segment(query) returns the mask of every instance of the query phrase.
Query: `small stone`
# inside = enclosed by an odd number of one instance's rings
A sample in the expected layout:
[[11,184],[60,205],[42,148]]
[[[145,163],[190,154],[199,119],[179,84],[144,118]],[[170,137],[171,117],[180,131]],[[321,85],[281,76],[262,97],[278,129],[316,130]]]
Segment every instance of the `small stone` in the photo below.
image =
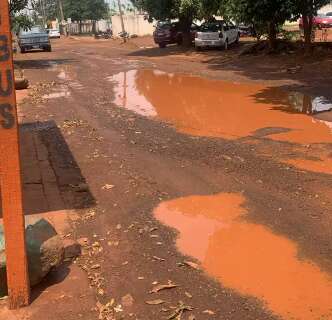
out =
[[77,243],[81,245],[81,246],[85,246],[89,245],[89,239],[85,237],[83,238],[81,238],[77,240]]
[[121,298],[121,302],[123,306],[127,307],[131,307],[132,306],[134,302],[134,298],[129,294],[125,295],[125,296]]
[[70,259],[78,257],[81,253],[81,245],[73,240],[67,239],[63,241],[64,249],[64,258],[66,259]]

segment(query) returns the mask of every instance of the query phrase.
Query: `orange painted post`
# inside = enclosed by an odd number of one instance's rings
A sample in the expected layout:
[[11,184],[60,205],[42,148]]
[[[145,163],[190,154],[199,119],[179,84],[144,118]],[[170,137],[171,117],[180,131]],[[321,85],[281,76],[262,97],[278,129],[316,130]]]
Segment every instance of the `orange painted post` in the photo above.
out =
[[30,292],[29,283],[26,251],[25,236],[24,217],[22,205],[22,196],[20,166],[18,128],[15,89],[15,84],[13,71],[12,44],[9,13],[8,0],[0,0],[0,178],[2,205],[3,219],[5,236],[8,290],[9,298],[9,308],[14,309],[28,305]]

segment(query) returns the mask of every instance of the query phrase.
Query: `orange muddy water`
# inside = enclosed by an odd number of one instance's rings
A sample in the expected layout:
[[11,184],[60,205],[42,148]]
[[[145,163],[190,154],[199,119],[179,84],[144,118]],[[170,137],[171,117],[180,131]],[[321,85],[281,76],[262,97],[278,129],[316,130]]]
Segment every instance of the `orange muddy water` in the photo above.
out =
[[252,135],[259,129],[268,128],[286,129],[266,136],[274,140],[305,144],[316,143],[332,143],[332,124],[314,118],[308,115],[317,112],[331,109],[332,105],[320,97],[313,99],[302,94],[293,92],[289,93],[276,88],[270,88],[263,85],[234,83],[217,80],[212,80],[194,76],[166,73],[154,70],[132,70],[127,72],[123,72],[107,78],[110,81],[114,83],[115,103],[145,116],[155,117],[170,123],[180,132],[199,136],[220,137],[228,139],[236,139]]
[[233,289],[243,295],[248,295],[259,299],[269,310],[287,320],[325,320],[332,319],[332,279],[329,274],[325,273],[312,261],[299,259],[297,244],[285,237],[275,234],[268,228],[262,225],[247,222],[245,218],[248,213],[244,206],[245,198],[240,194],[233,194],[224,193],[210,196],[193,196],[162,203],[155,210],[155,217],[167,225],[177,229],[180,233],[177,241],[177,245],[180,251],[199,260],[206,272],[220,281],[223,286]]

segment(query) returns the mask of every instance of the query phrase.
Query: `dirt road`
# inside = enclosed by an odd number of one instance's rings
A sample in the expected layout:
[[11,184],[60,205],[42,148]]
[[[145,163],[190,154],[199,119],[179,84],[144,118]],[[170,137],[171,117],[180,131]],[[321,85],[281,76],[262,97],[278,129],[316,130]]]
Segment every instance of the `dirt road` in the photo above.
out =
[[[22,128],[36,132],[47,148],[50,162],[56,174],[61,195],[68,209],[76,209],[81,217],[71,233],[76,239],[88,238],[83,255],[75,263],[83,269],[90,284],[87,295],[94,293],[90,307],[83,306],[79,314],[80,298],[72,294],[67,305],[58,302],[46,319],[200,319],[302,319],[332,319],[332,235],[331,231],[332,185],[332,134],[328,111],[317,118],[307,114],[322,108],[329,109],[328,98],[324,103],[316,97],[329,94],[331,82],[321,84],[322,70],[327,74],[331,67],[328,59],[314,69],[314,60],[302,66],[293,55],[288,60],[270,57],[258,58],[234,58],[234,52],[182,53],[176,47],[161,51],[146,44],[125,46],[104,41],[70,39],[55,42],[53,53],[32,53],[18,56],[19,63],[33,84],[29,97],[21,106]],[[45,315],[45,309],[35,312],[31,319],[38,319]],[[38,310],[38,298],[33,302]],[[70,303],[76,307],[70,310]]]

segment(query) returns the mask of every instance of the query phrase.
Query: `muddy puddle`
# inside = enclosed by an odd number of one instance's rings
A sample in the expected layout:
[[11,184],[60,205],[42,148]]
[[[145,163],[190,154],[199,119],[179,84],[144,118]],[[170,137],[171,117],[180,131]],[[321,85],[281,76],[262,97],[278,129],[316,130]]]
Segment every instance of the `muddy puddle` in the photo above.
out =
[[165,202],[155,209],[155,215],[161,222],[178,230],[177,246],[182,253],[193,257],[200,261],[205,271],[210,275],[220,281],[222,285],[234,290],[242,295],[254,297],[264,304],[267,309],[284,319],[316,320],[321,319],[332,319],[332,278],[321,270],[313,261],[299,259],[297,244],[282,236],[274,234],[270,229],[262,225],[246,222],[247,211],[244,207],[245,201],[244,195],[223,193],[210,196],[193,196]]
[[154,70],[133,70],[126,72],[122,72],[106,79],[113,83],[116,95],[115,103],[145,116],[158,118],[174,125],[178,131],[192,135],[236,139],[255,135],[264,128],[270,129],[265,137],[276,140],[305,144],[312,143],[327,143],[332,142],[332,128],[331,123],[307,116],[332,109],[332,103],[322,97],[311,98],[300,93],[283,91],[277,88],[270,88],[262,85],[252,84],[244,84],[206,79],[201,77],[166,73]]
[[[115,103],[120,106],[144,116],[159,119],[173,125],[179,132],[196,136],[219,137],[233,140],[247,137],[262,138],[304,145],[328,143],[332,143],[332,122],[324,120],[332,115],[332,102],[323,97],[310,97],[298,92],[287,92],[280,89],[257,84],[251,84],[235,83],[187,75],[167,73],[161,71],[140,69],[124,72],[105,78],[112,83],[115,91]],[[280,161],[297,167],[304,170],[332,174],[331,166],[332,160],[330,156],[317,154],[316,160],[296,159],[280,159]]]

